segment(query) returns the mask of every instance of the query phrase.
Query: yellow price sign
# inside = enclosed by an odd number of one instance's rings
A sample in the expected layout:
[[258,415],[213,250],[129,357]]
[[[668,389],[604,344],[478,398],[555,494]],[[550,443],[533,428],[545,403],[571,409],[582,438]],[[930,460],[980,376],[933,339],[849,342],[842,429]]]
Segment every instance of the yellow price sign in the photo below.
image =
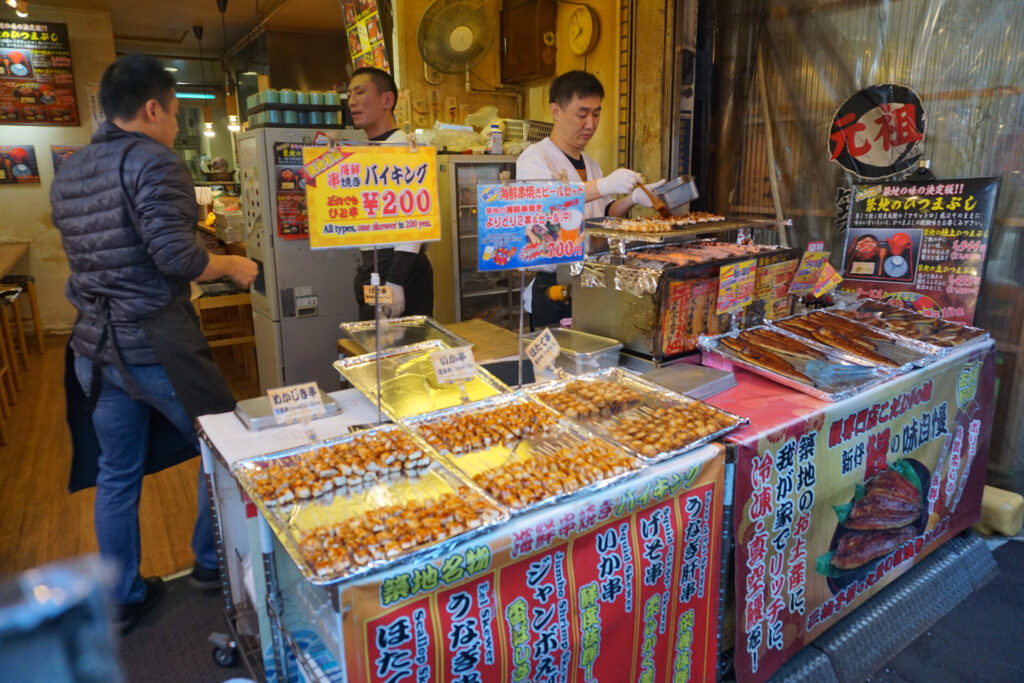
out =
[[440,239],[440,219],[437,198],[436,150],[431,147],[412,148],[407,146],[345,146],[333,147],[304,147],[302,175],[306,185],[311,248],[347,248],[413,242],[436,241]]

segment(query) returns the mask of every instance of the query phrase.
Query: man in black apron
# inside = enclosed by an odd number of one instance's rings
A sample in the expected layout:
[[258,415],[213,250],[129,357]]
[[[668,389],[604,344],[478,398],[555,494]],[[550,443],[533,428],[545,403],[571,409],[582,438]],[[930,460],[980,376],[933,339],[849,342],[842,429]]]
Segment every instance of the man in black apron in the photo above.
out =
[[[74,450],[71,490],[96,485],[95,528],[101,554],[114,562],[121,573],[115,589],[122,628],[128,629],[162,592],[160,578],[141,578],[138,507],[143,475],[194,457],[199,451],[193,424],[198,415],[234,409],[234,399],[215,365],[189,300],[189,280],[227,277],[244,289],[256,278],[257,265],[244,257],[207,254],[194,239],[198,213],[192,179],[184,163],[171,149],[178,130],[174,79],[153,57],[127,54],[108,67],[100,81],[100,101],[107,118],[87,146],[63,164],[51,187],[52,214],[71,268],[65,294],[79,312],[69,344],[65,383]],[[205,485],[199,486],[199,513],[191,542],[196,559],[191,582],[199,587],[217,587],[217,561]]]

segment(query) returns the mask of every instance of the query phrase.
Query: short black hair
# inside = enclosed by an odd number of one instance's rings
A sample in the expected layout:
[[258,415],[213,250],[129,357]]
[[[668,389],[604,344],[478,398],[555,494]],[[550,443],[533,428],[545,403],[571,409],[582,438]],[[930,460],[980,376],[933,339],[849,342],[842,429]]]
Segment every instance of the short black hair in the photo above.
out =
[[174,76],[164,68],[156,58],[142,54],[125,54],[107,67],[101,78],[99,93],[100,104],[108,120],[119,119],[132,120],[149,99],[157,99],[165,109],[169,109],[175,95],[174,90],[176,83]]
[[567,106],[572,100],[575,95],[581,98],[593,96],[597,96],[603,99],[605,94],[603,86],[597,78],[591,73],[579,70],[575,70],[564,73],[553,80],[549,90],[549,102],[558,104],[561,108]]
[[378,68],[372,67],[361,67],[354,71],[352,76],[353,80],[358,75],[365,74],[369,76],[380,94],[387,92],[393,93],[394,100],[390,110],[393,112],[397,103],[398,93],[398,89],[395,80],[388,72]]

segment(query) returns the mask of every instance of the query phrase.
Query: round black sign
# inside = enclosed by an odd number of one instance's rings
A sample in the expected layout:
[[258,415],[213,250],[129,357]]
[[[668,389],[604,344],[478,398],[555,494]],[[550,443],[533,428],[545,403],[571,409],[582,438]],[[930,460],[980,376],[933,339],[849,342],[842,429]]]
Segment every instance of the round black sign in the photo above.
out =
[[841,105],[833,118],[829,133],[829,158],[861,178],[876,179],[892,176],[912,167],[922,155],[920,150],[926,126],[925,112],[920,99],[913,90],[899,84],[883,84],[870,87],[854,94]]

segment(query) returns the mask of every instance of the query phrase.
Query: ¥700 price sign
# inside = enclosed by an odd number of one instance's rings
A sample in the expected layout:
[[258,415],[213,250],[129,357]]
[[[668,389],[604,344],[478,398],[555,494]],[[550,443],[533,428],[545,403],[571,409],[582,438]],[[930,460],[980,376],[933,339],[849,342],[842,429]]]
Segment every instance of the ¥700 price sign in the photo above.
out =
[[311,248],[348,248],[411,242],[436,241],[440,239],[440,220],[437,196],[436,149],[423,146],[414,150],[409,146],[344,146],[333,147],[303,147],[303,166],[301,172],[306,184]]

